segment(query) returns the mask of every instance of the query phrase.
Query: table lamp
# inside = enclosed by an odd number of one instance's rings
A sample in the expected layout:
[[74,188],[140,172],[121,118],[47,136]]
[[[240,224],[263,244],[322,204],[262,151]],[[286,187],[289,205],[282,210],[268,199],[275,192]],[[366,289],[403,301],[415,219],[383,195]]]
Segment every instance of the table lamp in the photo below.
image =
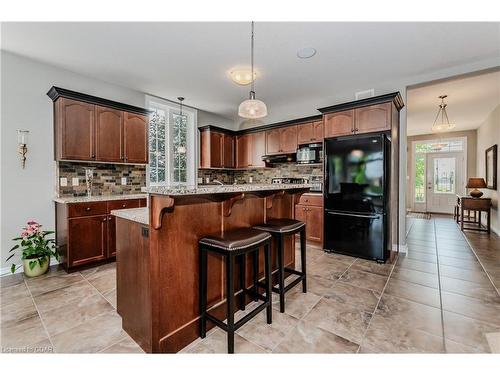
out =
[[470,178],[469,177],[468,182],[466,187],[473,190],[470,191],[470,195],[475,198],[480,198],[483,194],[484,193],[478,189],[481,188],[485,188],[487,187],[484,178]]

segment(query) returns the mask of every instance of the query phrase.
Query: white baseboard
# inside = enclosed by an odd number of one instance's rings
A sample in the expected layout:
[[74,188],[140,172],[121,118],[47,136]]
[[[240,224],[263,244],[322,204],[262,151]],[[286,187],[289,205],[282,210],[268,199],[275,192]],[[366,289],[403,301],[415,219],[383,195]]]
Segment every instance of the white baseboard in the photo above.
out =
[[[4,267],[0,269],[0,277],[4,277],[7,276],[12,275],[11,271],[11,267],[10,266],[8,267]],[[52,265],[56,265],[60,263],[59,261],[52,257],[51,258],[50,263],[52,267]],[[23,267],[19,267],[15,272],[15,274],[24,272],[23,271]]]

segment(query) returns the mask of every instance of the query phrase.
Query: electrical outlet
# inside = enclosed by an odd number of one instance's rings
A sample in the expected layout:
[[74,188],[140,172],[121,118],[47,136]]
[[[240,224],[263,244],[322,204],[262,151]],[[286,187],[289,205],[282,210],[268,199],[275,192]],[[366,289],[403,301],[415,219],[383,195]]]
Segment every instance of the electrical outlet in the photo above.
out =
[[198,177],[197,182],[198,180],[198,184],[203,184],[203,178],[202,177]]
[[122,177],[121,180],[121,185],[127,185],[127,179],[126,177]]
[[210,182],[210,178],[208,177],[207,176],[205,180],[206,184],[209,184]]
[[72,178],[72,186],[78,186],[79,184],[79,178]]
[[250,184],[253,183],[253,177],[250,176],[249,178],[249,182]]
[[68,186],[68,181],[66,177],[61,177],[60,180],[60,185],[61,187],[65,187]]

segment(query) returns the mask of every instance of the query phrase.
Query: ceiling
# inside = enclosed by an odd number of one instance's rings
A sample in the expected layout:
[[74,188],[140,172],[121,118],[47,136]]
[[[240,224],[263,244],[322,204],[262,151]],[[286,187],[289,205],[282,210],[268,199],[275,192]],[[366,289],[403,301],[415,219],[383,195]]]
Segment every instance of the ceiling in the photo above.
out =
[[[262,123],[269,123],[317,114],[316,108],[334,104],[341,100],[353,100],[355,92],[372,88],[380,95],[380,83],[403,81],[409,77],[422,76],[437,71],[481,61],[491,60],[500,57],[499,23],[259,23],[255,24],[255,63],[261,77],[256,81],[256,95],[268,105],[269,115]],[[249,88],[233,84],[226,74],[230,68],[239,65],[249,65],[250,23],[179,23],[2,23],[2,49],[99,79],[169,99],[184,95],[187,104],[235,120],[235,128],[247,126],[237,115],[237,107],[248,95]],[[315,47],[318,53],[312,59],[298,59],[295,54],[302,47]]]
[[500,70],[481,74],[469,75],[407,90],[407,135],[429,134],[437,113],[440,102],[438,96],[446,94],[447,111],[450,122],[456,125],[453,131],[469,130],[478,128],[495,107],[500,105]]

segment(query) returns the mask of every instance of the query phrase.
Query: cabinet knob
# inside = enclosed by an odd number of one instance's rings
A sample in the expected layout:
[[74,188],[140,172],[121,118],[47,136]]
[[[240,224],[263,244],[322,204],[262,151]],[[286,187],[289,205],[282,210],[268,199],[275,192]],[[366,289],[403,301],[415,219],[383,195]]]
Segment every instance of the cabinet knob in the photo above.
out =
[[91,210],[91,208],[90,207],[86,207],[85,210],[86,212],[87,210],[87,212]]
[[103,222],[106,222],[107,220],[107,218],[105,218],[104,217]]
[[96,156],[97,155],[93,154],[92,153],[91,158],[95,158]]

